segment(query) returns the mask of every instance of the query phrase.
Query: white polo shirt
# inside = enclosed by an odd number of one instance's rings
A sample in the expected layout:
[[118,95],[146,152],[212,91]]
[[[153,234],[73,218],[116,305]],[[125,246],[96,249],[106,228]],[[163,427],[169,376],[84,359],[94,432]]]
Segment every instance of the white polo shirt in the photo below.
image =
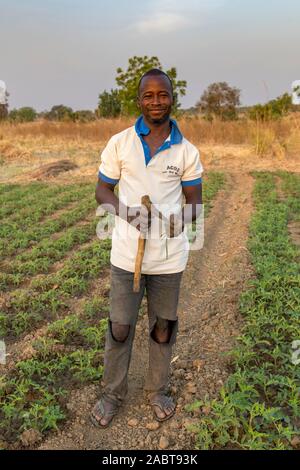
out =
[[[178,212],[183,205],[183,197],[182,186],[190,186],[202,184],[201,178],[203,169],[197,148],[182,136],[175,120],[171,119],[171,132],[169,136],[151,159],[150,149],[142,136],[149,134],[150,130],[146,125],[141,115],[133,126],[111,137],[101,156],[101,163],[99,169],[99,178],[112,184],[119,184],[119,200],[129,207],[140,206],[142,196],[149,195],[152,202],[165,216],[174,211]],[[185,232],[174,238],[167,238],[163,225],[157,230],[159,222],[158,218],[152,226],[155,236],[147,238],[142,266],[142,274],[165,274],[179,272],[184,270],[188,261],[189,243]],[[112,238],[111,260],[112,265],[134,273],[139,234],[138,230],[116,215]]]

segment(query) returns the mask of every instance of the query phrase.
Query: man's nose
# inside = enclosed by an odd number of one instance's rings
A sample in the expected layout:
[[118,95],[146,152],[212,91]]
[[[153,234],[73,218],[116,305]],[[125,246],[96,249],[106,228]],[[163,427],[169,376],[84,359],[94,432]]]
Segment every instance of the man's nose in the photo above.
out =
[[156,96],[155,94],[153,97],[152,104],[160,104],[160,99],[159,95]]

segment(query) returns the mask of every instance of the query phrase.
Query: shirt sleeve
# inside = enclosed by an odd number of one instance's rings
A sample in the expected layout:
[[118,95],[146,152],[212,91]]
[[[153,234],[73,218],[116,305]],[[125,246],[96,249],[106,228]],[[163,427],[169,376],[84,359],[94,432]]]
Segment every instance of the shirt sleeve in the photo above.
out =
[[120,178],[121,174],[121,167],[118,155],[115,141],[111,138],[104,149],[101,154],[101,162],[99,168],[98,177],[102,180],[109,183],[113,184],[117,184]]
[[187,157],[184,170],[182,175],[181,182],[182,186],[193,186],[202,183],[202,179],[203,167],[200,158],[199,151],[195,148],[189,152]]

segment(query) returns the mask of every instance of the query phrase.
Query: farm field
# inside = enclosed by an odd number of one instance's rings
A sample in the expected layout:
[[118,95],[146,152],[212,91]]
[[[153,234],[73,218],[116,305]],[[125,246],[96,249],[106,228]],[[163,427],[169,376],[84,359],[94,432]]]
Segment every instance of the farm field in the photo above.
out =
[[203,449],[228,448],[283,450],[299,447],[300,425],[300,359],[299,339],[300,325],[300,175],[293,175],[285,172],[267,173],[253,174],[255,179],[254,196],[255,211],[251,221],[248,245],[256,275],[240,298],[240,312],[245,318],[243,329],[236,345],[229,353],[228,367],[231,372],[217,399],[199,401],[186,408],[192,412],[202,410],[201,420],[192,428],[196,435],[197,447]]
[[[205,143],[202,160],[206,171],[203,180],[205,212],[205,242],[202,250],[191,252],[188,267],[184,276],[179,307],[179,334],[173,357],[170,386],[177,403],[177,412],[172,420],[157,425],[143,394],[143,380],[148,358],[147,317],[143,303],[137,328],[130,372],[128,399],[110,428],[98,431],[89,422],[88,413],[100,393],[103,368],[103,351],[109,305],[109,240],[99,240],[96,235],[97,216],[94,192],[101,145],[88,138],[82,143],[68,137],[55,141],[52,136],[21,135],[4,144],[0,194],[0,339],[6,340],[7,365],[0,365],[0,449],[295,449],[300,448],[300,366],[292,361],[297,355],[291,344],[300,339],[300,166],[298,157],[256,156],[250,143]],[[78,168],[51,176],[43,175],[43,165],[66,158],[77,164]]]
[[[43,435],[56,428],[67,419],[66,398],[69,390],[86,383],[99,382],[102,376],[104,335],[106,330],[108,305],[107,291],[101,294],[100,279],[106,276],[109,262],[110,240],[98,240],[96,233],[96,203],[94,199],[95,184],[65,185],[32,184],[23,185],[0,185],[1,213],[1,291],[0,336],[5,339],[8,351],[15,351],[14,365],[9,359],[9,371],[1,376],[1,409],[0,422],[2,441],[12,446],[26,444],[26,440],[42,439]],[[207,178],[205,197],[207,214],[213,200],[224,181],[222,173],[210,173]],[[31,356],[24,359],[24,346],[26,342],[25,355]]]

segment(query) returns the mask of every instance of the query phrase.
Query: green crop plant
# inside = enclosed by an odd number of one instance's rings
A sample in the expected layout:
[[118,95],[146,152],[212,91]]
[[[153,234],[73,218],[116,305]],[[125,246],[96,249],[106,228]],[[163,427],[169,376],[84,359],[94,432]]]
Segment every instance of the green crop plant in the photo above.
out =
[[[219,398],[213,400],[205,399],[186,408],[192,412],[197,408],[205,407],[210,410],[193,429],[196,434],[197,448],[206,449],[235,448],[256,450],[261,449],[292,449],[292,439],[300,434],[299,396],[300,386],[299,368],[291,362],[291,346],[293,341],[299,339],[300,323],[300,276],[299,249],[292,243],[288,231],[288,221],[299,217],[299,176],[283,173],[272,174],[263,172],[254,174],[256,181],[254,192],[255,212],[250,223],[250,236],[248,245],[256,272],[256,279],[250,280],[248,289],[240,296],[240,311],[245,317],[245,324],[236,346],[230,353],[232,372],[220,392]],[[278,198],[275,176],[281,177],[281,188],[286,198]]]
[[26,214],[28,212],[28,208],[34,206],[40,202],[41,198],[46,198],[48,201],[55,197],[59,194],[66,190],[68,191],[68,187],[42,185],[38,185],[34,184],[30,192],[24,194],[24,190],[20,197],[15,196],[15,198],[9,202],[6,202],[0,209],[0,218],[8,217],[13,213],[12,219],[24,209]]
[[8,204],[12,204],[16,201],[24,199],[23,197],[31,196],[32,192],[38,191],[45,188],[44,183],[35,182],[27,185],[1,185],[2,190],[0,194],[0,198],[1,208]]
[[16,223],[14,228],[9,229],[8,234],[10,234],[9,238],[5,239],[5,238],[0,239],[0,253],[4,256],[9,256],[15,253],[16,250],[25,249],[29,247],[34,243],[39,242],[50,236],[79,222],[89,214],[95,206],[94,201],[84,200],[80,202],[76,208],[66,210],[55,219],[44,220],[42,224],[37,224],[25,230],[21,230],[19,226]]
[[66,344],[74,339],[74,336],[78,335],[83,327],[83,322],[78,316],[74,315],[68,315],[67,317],[58,320],[53,323],[49,326],[47,330],[49,334],[60,342]]
[[91,346],[96,349],[100,349],[103,344],[104,339],[106,331],[107,331],[107,319],[101,319],[98,325],[92,326],[87,327],[81,330],[81,335],[89,346]]
[[36,223],[41,221],[45,216],[53,214],[57,210],[64,208],[68,204],[81,200],[79,199],[90,193],[86,187],[81,188],[75,187],[71,187],[66,193],[62,193],[60,196],[50,200],[42,199],[39,203],[35,205],[34,210],[30,207],[22,210],[17,212],[3,223],[0,228],[0,238],[8,238],[11,234],[15,235],[14,231],[21,227],[23,231],[35,225]]
[[36,429],[43,433],[57,428],[60,422],[66,418],[67,414],[65,407],[68,393],[67,388],[80,385],[84,383],[97,382],[101,379],[103,372],[103,352],[104,338],[107,327],[107,319],[95,322],[85,317],[83,310],[81,315],[77,316],[73,315],[56,321],[47,328],[46,335],[35,340],[33,344],[35,352],[34,357],[18,362],[13,370],[3,379],[0,390],[0,434],[9,442],[16,439],[26,429]]
[[71,361],[70,369],[75,379],[80,382],[93,381],[99,381],[103,374],[102,355],[99,355],[99,350],[90,350],[88,351],[79,349],[69,355],[70,363]]
[[207,179],[203,178],[203,201],[204,207],[205,217],[207,217],[212,206],[212,202],[215,197],[220,189],[224,188],[226,179],[224,173],[209,171]]
[[84,316],[91,319],[99,316],[99,312],[102,311],[106,313],[110,312],[109,311],[109,305],[107,304],[107,300],[104,298],[99,297],[95,296],[95,297],[85,303],[84,308]]
[[[77,194],[71,209],[60,206],[61,211],[56,217],[54,205],[50,204],[49,209],[45,209],[44,202],[36,201],[36,207],[31,208],[32,216],[20,202],[19,209],[25,218],[24,226],[20,225],[20,219],[16,212],[5,221],[0,244],[0,252],[6,259],[0,267],[5,268],[3,280],[7,287],[18,286],[22,287],[7,293],[0,314],[0,332],[3,337],[17,337],[51,321],[42,336],[32,342],[34,351],[32,357],[19,362],[2,377],[0,384],[0,438],[9,443],[19,439],[25,429],[37,429],[43,434],[55,429],[69,416],[66,407],[67,397],[71,389],[86,383],[99,382],[103,374],[104,340],[107,329],[107,315],[109,310],[108,297],[89,297],[88,290],[92,280],[98,277],[109,263],[111,242],[107,240],[92,240],[96,221],[76,227],[76,223],[89,216],[96,205],[89,193],[90,189],[86,187],[81,196]],[[47,273],[53,262],[60,261],[75,246],[88,242],[85,246],[78,246],[55,273]],[[208,192],[214,177],[207,179],[204,197],[207,201],[215,196],[218,186],[215,181],[215,191]],[[71,310],[74,298],[83,294],[84,298],[79,299],[76,315]],[[30,281],[30,276],[44,272]],[[34,201],[28,189],[28,200]],[[60,205],[62,200],[58,192],[57,197]],[[20,197],[25,188],[21,187],[19,191]],[[47,194],[46,189],[41,189],[41,194]],[[7,259],[9,255],[14,255],[14,259]],[[26,286],[19,284],[27,280]],[[94,185],[90,193],[94,193]]]

